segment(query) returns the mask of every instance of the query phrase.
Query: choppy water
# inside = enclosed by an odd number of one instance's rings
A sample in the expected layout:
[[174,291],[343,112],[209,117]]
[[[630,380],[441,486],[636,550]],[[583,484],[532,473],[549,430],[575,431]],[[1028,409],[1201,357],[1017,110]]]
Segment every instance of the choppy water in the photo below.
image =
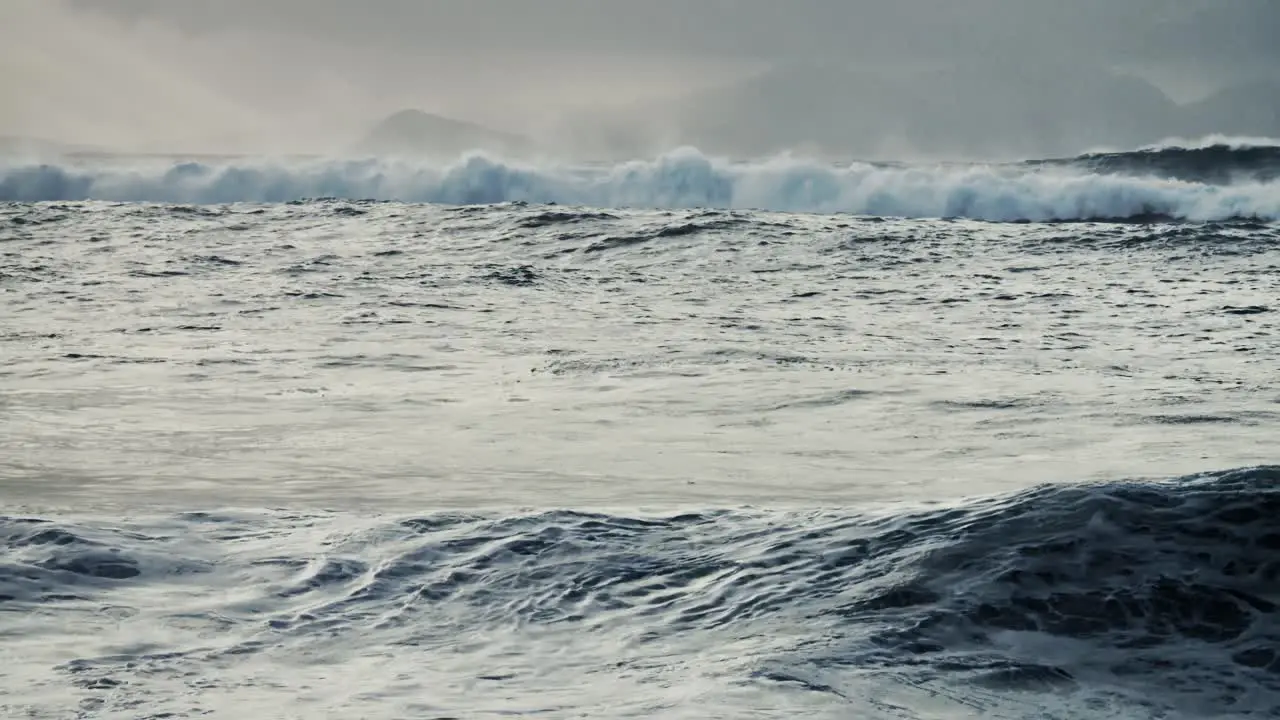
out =
[[6,450],[0,456],[0,713],[7,717],[600,717],[1135,718],[1280,717],[1280,470],[1273,465],[1280,420],[1280,227],[1261,218],[1198,222],[995,223],[714,209],[606,209],[515,203],[460,207],[333,200],[274,204],[12,203],[0,206],[0,414]]

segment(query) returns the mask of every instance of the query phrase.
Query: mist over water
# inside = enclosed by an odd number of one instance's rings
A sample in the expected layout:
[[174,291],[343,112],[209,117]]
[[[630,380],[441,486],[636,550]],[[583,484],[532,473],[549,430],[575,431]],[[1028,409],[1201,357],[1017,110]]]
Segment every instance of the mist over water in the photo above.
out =
[[[687,6],[666,0],[645,3],[548,0],[534,5],[503,0],[458,5],[385,1],[366,10],[285,0],[222,3],[216,13],[197,2],[17,0],[6,4],[0,31],[5,103],[0,112],[0,134],[115,151],[345,154],[382,119],[409,108],[529,138],[543,155],[563,160],[633,160],[691,145],[710,155],[743,159],[790,151],[844,159],[1009,159],[1074,155],[1094,146],[1125,150],[1175,137],[1279,136],[1272,30],[1280,30],[1273,5],[1249,0],[1213,8],[1195,2],[1059,3],[983,0],[962,8],[935,0],[891,4],[807,0],[784,10],[756,0]],[[484,144],[457,150],[497,150]]]

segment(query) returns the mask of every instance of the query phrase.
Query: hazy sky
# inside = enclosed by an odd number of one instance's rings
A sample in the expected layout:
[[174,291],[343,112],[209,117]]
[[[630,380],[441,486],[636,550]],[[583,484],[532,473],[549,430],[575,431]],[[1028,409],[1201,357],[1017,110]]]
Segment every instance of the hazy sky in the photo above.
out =
[[1280,57],[1275,40],[1280,7],[1271,0],[889,0],[469,0],[132,0],[75,0],[75,5],[128,16],[165,18],[192,32],[208,34],[253,28],[400,50],[425,50],[476,55],[536,52],[655,55],[665,54],[750,56],[760,58],[818,53],[875,59],[1028,51],[1074,54],[1102,52],[1117,58],[1177,58],[1191,56],[1205,60],[1235,61],[1256,57]]
[[1096,63],[1140,69],[1177,98],[1202,93],[1225,78],[1275,75],[1280,62],[1280,3],[1275,0],[615,0],[13,0],[0,0],[0,133],[152,148],[270,146],[291,151],[340,141],[389,111],[408,106],[450,113],[519,131],[535,129],[567,107],[621,103],[669,94],[787,60],[834,60],[886,67],[982,60],[1002,65]]

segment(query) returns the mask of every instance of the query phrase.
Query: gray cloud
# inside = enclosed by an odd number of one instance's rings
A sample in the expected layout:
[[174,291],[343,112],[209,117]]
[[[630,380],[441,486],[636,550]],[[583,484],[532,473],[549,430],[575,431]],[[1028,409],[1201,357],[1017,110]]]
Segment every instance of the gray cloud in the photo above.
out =
[[1180,59],[1190,57],[1212,62],[1280,57],[1275,38],[1280,26],[1280,6],[1270,0],[1069,0],[894,0],[793,0],[784,3],[773,0],[472,0],[373,0],[357,3],[338,0],[76,0],[79,6],[129,17],[163,17],[194,33],[215,33],[247,27],[354,42],[466,54],[548,52],[651,55],[671,53],[760,58],[826,56],[884,60],[949,57],[1029,50],[1063,56],[1100,53],[1114,59]]

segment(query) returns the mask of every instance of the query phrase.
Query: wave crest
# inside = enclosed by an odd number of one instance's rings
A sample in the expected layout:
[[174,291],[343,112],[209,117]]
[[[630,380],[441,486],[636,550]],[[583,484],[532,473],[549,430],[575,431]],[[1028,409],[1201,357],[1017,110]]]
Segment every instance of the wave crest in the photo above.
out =
[[961,218],[999,222],[1021,221],[1146,220],[1218,221],[1235,219],[1280,220],[1280,184],[1256,180],[1224,185],[1178,179],[1116,173],[1079,166],[1010,167],[993,165],[910,167],[858,163],[834,166],[788,157],[749,163],[722,161],[685,147],[654,159],[607,166],[514,163],[481,154],[468,154],[452,164],[422,165],[387,160],[217,163],[188,162],[168,165],[0,165],[0,201],[26,202],[91,200],[206,204],[287,202],[320,197],[451,204],[484,204],[517,201],[600,207],[686,208],[703,207],[908,217]]
[[1096,173],[1117,174],[1174,179],[1190,182],[1224,185],[1235,183],[1270,183],[1280,179],[1280,146],[1274,144],[1252,144],[1244,140],[1221,139],[1217,144],[1192,143],[1181,145],[1151,147],[1131,152],[1100,152],[1083,155],[1070,161],[1071,165]]

